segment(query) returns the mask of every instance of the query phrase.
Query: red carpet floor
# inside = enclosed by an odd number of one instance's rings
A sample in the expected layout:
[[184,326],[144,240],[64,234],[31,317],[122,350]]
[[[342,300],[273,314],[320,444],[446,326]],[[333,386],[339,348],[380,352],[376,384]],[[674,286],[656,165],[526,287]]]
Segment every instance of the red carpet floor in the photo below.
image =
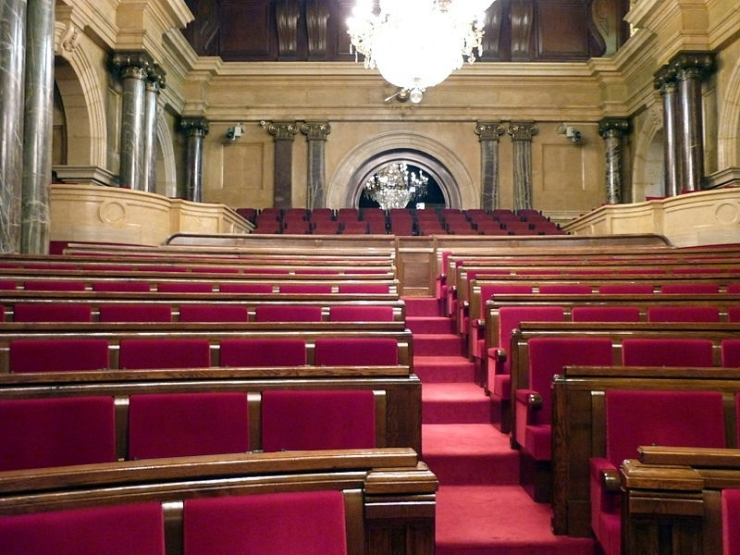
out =
[[482,389],[474,383],[473,364],[463,356],[461,339],[454,334],[450,319],[442,317],[436,300],[432,298],[405,298],[408,326],[414,336],[414,367],[422,382],[423,414],[422,439],[423,459],[440,480],[440,487],[437,497],[436,546],[439,555],[594,555],[593,541],[554,536],[550,529],[551,510],[548,505],[535,503],[519,485],[519,453],[510,448],[508,437],[490,425],[490,404]]

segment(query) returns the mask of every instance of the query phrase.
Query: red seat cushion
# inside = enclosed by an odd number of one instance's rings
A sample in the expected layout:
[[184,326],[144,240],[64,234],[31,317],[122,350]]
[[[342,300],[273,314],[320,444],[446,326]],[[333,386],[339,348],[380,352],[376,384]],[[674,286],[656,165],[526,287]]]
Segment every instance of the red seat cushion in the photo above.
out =
[[242,453],[249,450],[248,406],[246,393],[192,393],[131,395],[129,403],[129,459],[140,459],[230,453]]
[[261,409],[262,447],[264,451],[331,449],[372,448],[376,447],[375,430],[375,403],[373,391],[367,390],[337,390],[319,391],[277,390],[263,392]]
[[242,554],[287,555],[347,555],[347,542],[343,493],[338,491],[316,491],[308,492],[273,493],[248,496],[220,497],[186,500],[184,506],[184,555],[238,555]]

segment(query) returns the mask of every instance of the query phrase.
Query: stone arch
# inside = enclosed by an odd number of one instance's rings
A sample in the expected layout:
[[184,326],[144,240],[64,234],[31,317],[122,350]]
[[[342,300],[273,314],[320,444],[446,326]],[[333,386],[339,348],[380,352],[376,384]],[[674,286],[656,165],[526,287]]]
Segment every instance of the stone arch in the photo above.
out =
[[650,108],[649,115],[635,135],[635,145],[634,150],[636,154],[633,164],[631,181],[632,185],[631,198],[632,202],[640,202],[649,196],[662,196],[666,194],[665,188],[664,165],[664,139],[661,106],[654,103]]
[[177,166],[171,130],[166,119],[160,115],[157,120],[157,168],[158,172],[155,186],[156,188],[156,193],[172,198],[177,197]]
[[67,125],[68,165],[107,167],[107,131],[104,92],[108,89],[100,84],[97,72],[84,47],[85,38],[80,36],[80,31],[70,24],[58,21],[55,25],[55,38],[54,45],[56,57],[55,70],[55,83],[59,91],[65,111]]
[[478,195],[469,172],[457,155],[443,144],[423,135],[405,132],[390,132],[370,138],[351,151],[340,163],[326,190],[326,206],[336,208],[357,206],[364,181],[381,166],[391,161],[402,159],[413,163],[429,173],[439,185],[445,197],[446,205],[451,208],[460,208],[477,205]]
[[740,166],[740,144],[738,140],[738,133],[740,129],[740,60],[738,60],[732,69],[726,86],[720,97],[725,99],[722,103],[722,113],[718,114],[718,168],[723,169]]

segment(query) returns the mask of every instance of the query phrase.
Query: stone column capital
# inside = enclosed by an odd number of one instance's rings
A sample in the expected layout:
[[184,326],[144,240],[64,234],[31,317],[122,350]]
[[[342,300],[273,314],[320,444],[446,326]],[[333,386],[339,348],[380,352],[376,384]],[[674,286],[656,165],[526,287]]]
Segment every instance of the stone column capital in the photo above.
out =
[[149,71],[154,64],[153,58],[146,51],[122,51],[113,53],[111,59],[111,63],[114,69],[117,70],[122,78],[134,78],[143,80],[146,79]]
[[681,52],[673,57],[669,65],[676,73],[678,79],[698,79],[702,80],[714,72],[716,68],[716,57],[714,53],[710,52]]
[[259,125],[266,129],[268,133],[274,137],[274,141],[294,141],[295,136],[299,130],[299,125],[295,122],[270,122],[262,120]]
[[675,91],[678,81],[678,77],[676,68],[669,65],[663,65],[654,75],[654,89],[660,91],[661,95],[667,92]]
[[166,87],[166,72],[158,63],[153,63],[147,72],[146,81],[147,87],[153,90],[158,91]]
[[503,135],[505,130],[503,125],[498,122],[478,122],[475,127],[475,132],[479,137],[479,141],[498,141],[500,136]]
[[181,118],[179,125],[180,130],[183,131],[186,136],[191,137],[203,137],[209,133],[209,123],[206,117],[197,116],[199,117],[185,117]]
[[303,122],[300,126],[300,131],[306,136],[308,141],[326,141],[328,136],[331,132],[331,125],[327,122]]
[[620,118],[604,118],[599,123],[598,131],[600,136],[603,138],[612,137],[623,137],[630,133],[631,127],[629,120]]
[[539,132],[534,122],[513,122],[509,124],[507,132],[512,137],[512,141],[531,141],[534,136]]

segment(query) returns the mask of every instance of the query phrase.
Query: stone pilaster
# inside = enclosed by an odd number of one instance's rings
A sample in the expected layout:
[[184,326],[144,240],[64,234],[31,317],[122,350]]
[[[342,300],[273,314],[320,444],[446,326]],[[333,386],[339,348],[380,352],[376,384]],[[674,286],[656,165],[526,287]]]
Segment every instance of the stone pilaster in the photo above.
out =
[[26,28],[27,38],[26,47],[23,170],[21,216],[21,252],[31,254],[48,254],[50,230],[49,205],[49,192],[52,170],[53,87],[54,83],[54,34],[55,4],[53,0],[36,0],[28,3]]
[[605,142],[605,178],[606,200],[606,204],[617,204],[622,202],[623,189],[622,178],[622,140],[630,131],[631,127],[629,121],[624,119],[606,118],[599,122],[599,133]]
[[513,145],[514,210],[532,209],[532,159],[531,148],[532,138],[537,134],[538,130],[534,122],[513,122],[509,125],[508,132],[512,139]]
[[700,190],[704,176],[704,156],[702,102],[702,81],[715,70],[715,55],[710,52],[687,52],[676,55],[671,61],[669,65],[676,73],[678,84],[678,100],[680,120],[682,179],[682,190],[689,191]]
[[500,136],[504,134],[504,127],[501,123],[489,122],[480,122],[476,124],[475,131],[479,138],[481,153],[481,182],[480,209],[491,210],[499,208],[499,178],[498,174],[499,162],[499,157],[498,153]]
[[331,128],[329,122],[306,122],[300,125],[300,130],[306,137],[308,145],[307,194],[307,209],[324,208],[325,184],[325,146],[328,136],[331,132]]
[[680,191],[680,185],[682,181],[682,167],[679,156],[678,115],[678,85],[675,69],[665,66],[655,74],[654,86],[661,94],[663,110],[664,146],[664,170],[665,192],[666,196],[676,196]]
[[145,166],[143,191],[154,193],[156,188],[157,136],[157,123],[159,112],[159,98],[161,91],[166,85],[166,72],[157,64],[153,64],[147,75],[145,90],[145,135],[144,160]]
[[295,136],[299,129],[297,122],[272,122],[262,121],[261,124],[274,139],[275,148],[274,163],[274,183],[273,206],[279,208],[292,208],[292,149]]
[[25,33],[27,4],[26,0],[5,0],[0,5],[0,253],[16,253],[20,250],[23,149],[24,101],[24,74],[26,39]]
[[209,133],[209,123],[207,119],[203,117],[183,117],[180,122],[180,128],[187,137],[186,162],[185,174],[186,188],[186,199],[196,202],[202,202],[203,186],[203,147],[204,137]]
[[120,187],[143,190],[146,178],[145,147],[146,142],[145,121],[145,95],[146,80],[153,63],[152,57],[148,53],[141,51],[134,52],[117,52],[113,54],[113,66],[118,69],[123,88],[120,150]]

